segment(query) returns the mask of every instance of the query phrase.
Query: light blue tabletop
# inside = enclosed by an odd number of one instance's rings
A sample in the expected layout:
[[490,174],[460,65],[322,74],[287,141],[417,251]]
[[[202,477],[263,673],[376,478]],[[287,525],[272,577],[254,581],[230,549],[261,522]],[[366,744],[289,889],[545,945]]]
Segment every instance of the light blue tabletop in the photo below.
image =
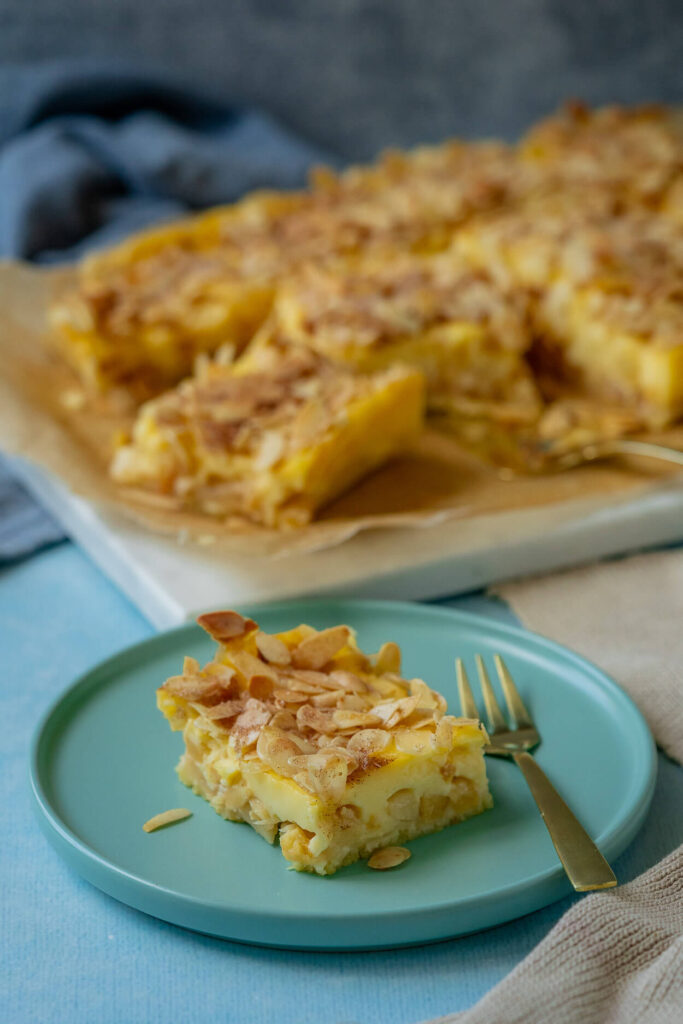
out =
[[[32,809],[28,783],[28,747],[35,720],[63,687],[96,661],[153,632],[152,627],[73,545],[63,544],[0,572],[0,640],[6,675],[3,684],[2,775],[4,783],[0,847],[1,917],[0,1019],[11,1024],[143,1024],[177,1021],[186,1024],[378,1024],[409,1024],[470,1006],[513,968],[546,934],[572,899],[488,932],[418,949],[342,955],[296,953],[246,947],[184,931],[118,904],[86,883],[66,867],[40,834]],[[683,803],[683,771],[660,754],[658,784],[652,809],[643,831],[614,867],[622,883],[643,871],[683,841],[680,807]],[[454,606],[511,619],[509,610],[479,594],[446,602]]]

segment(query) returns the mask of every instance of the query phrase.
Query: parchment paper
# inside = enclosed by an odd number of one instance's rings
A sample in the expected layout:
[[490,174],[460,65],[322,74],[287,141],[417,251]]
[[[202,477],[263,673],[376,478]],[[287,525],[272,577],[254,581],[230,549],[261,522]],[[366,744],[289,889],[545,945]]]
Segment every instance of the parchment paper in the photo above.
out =
[[[26,458],[57,475],[73,492],[97,504],[114,505],[132,519],[153,530],[238,552],[278,555],[331,547],[363,530],[402,526],[428,526],[448,518],[466,517],[552,505],[582,498],[604,498],[606,504],[624,499],[628,492],[659,488],[677,470],[660,463],[632,460],[590,465],[559,474],[502,478],[500,472],[462,449],[452,437],[428,430],[411,453],[378,470],[325,509],[313,524],[295,531],[272,531],[241,520],[227,522],[140,501],[110,482],[106,470],[115,432],[130,425],[130,415],[104,399],[75,410],[64,399],[78,387],[76,379],[60,359],[47,332],[45,315],[50,296],[70,283],[74,270],[45,270],[18,263],[0,264],[0,446],[8,453]],[[658,436],[666,443],[683,448],[683,426]]]

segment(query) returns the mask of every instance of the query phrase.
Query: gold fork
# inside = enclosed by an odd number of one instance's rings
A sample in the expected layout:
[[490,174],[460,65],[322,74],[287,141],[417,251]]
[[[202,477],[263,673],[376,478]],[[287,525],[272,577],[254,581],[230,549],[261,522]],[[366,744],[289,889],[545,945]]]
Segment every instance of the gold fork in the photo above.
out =
[[[512,724],[508,724],[499,706],[481,655],[475,655],[476,663],[488,719],[490,743],[485,749],[486,754],[511,758],[522,771],[568,877],[575,889],[580,892],[617,886],[617,880],[609,865],[593,841],[528,751],[540,744],[541,738],[502,658],[496,654],[494,660]],[[470,718],[480,718],[462,659],[456,660],[458,687],[463,716]]]

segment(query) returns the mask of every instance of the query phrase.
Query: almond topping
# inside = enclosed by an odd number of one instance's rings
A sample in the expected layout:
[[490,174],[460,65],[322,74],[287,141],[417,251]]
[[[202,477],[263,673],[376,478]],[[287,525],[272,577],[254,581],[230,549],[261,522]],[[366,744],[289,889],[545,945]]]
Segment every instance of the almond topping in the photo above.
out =
[[230,651],[230,659],[236,669],[248,684],[249,680],[256,676],[261,677],[265,676],[275,682],[278,677],[277,670],[249,652],[244,650]]
[[374,706],[373,713],[380,718],[387,728],[392,728],[400,721],[412,713],[416,708],[418,704],[418,697],[411,696],[393,701],[384,702]]
[[225,684],[220,678],[203,675],[189,677],[182,675],[168,678],[163,685],[163,689],[175,696],[194,702],[207,703],[216,702],[228,696],[230,691],[230,686]]
[[165,826],[188,818],[192,813],[190,810],[181,808],[167,810],[156,815],[143,824],[143,830],[148,833],[159,829]]
[[359,694],[368,692],[368,686],[361,678],[354,673],[344,670],[338,670],[330,673],[329,678],[339,685],[340,688],[346,691]]
[[247,707],[236,720],[232,729],[232,737],[236,748],[239,752],[251,746],[257,741],[260,731],[270,721],[271,713],[267,708],[258,705],[257,701],[249,701]]
[[391,736],[388,731],[380,729],[362,729],[354,734],[348,741],[347,746],[348,750],[356,753],[360,753],[368,755],[379,752],[385,749],[391,740]]
[[227,700],[214,705],[210,707],[202,707],[202,712],[203,716],[209,719],[227,719],[235,717],[245,710],[245,705],[243,700]]
[[248,689],[250,696],[261,701],[269,699],[272,696],[274,688],[273,680],[269,677],[265,675],[254,675],[249,680],[248,685]]
[[338,730],[338,726],[334,723],[331,715],[317,708],[304,704],[297,710],[297,724],[301,727],[305,727],[319,733],[330,734]]
[[386,870],[397,866],[407,860],[411,857],[411,853],[406,847],[387,847],[372,854],[368,861],[368,866],[375,870]]
[[386,642],[382,646],[373,659],[374,668],[377,674],[394,673],[399,673],[401,666],[401,652],[399,646],[393,642]]
[[296,667],[307,669],[320,669],[332,659],[346,644],[351,633],[347,626],[336,626],[314,634],[302,641],[294,651],[292,660]]
[[291,664],[291,654],[289,649],[279,637],[259,631],[256,635],[255,639],[256,645],[260,653],[267,662],[282,666]]
[[438,748],[451,749],[453,745],[453,734],[454,720],[452,716],[446,716],[439,721],[436,728],[435,739],[435,746]]
[[334,711],[332,716],[334,724],[340,729],[353,729],[355,730],[369,728],[380,724],[380,718],[376,715],[370,712],[361,712],[353,710],[338,709]]
[[246,618],[234,611],[227,610],[202,614],[197,619],[197,623],[215,640],[220,643],[240,637],[256,628],[256,624],[253,620]]

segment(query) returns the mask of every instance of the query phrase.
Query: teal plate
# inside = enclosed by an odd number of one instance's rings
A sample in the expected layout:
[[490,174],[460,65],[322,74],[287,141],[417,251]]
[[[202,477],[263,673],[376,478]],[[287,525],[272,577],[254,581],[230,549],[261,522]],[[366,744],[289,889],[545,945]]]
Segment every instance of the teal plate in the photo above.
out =
[[[393,871],[374,872],[361,861],[325,878],[288,871],[277,846],[271,847],[247,826],[224,821],[179,782],[174,771],[183,744],[156,709],[154,690],[167,676],[178,673],[184,654],[207,660],[215,649],[211,640],[193,624],[148,639],[112,657],[81,677],[51,708],[37,730],[32,749],[31,778],[45,835],[66,861],[91,883],[119,900],[156,917],[198,931],[243,942],[300,949],[343,950],[393,947],[436,941],[493,926],[543,907],[571,891],[521,773],[510,762],[487,758],[494,808],[464,823],[409,843],[413,858]],[[268,632],[280,631],[304,621],[320,628],[343,622],[356,628],[361,648],[374,651],[388,638],[401,643],[406,676],[422,676],[457,708],[453,660],[459,654],[471,664],[475,653],[503,654],[544,737],[536,757],[608,858],[613,860],[633,838],[644,819],[653,793],[656,770],[655,750],[648,728],[632,701],[603,673],[570,651],[527,632],[472,615],[428,606],[375,601],[310,600],[275,604],[248,610]],[[159,811],[178,806],[193,810],[191,819],[151,834],[144,833],[141,824]]]

